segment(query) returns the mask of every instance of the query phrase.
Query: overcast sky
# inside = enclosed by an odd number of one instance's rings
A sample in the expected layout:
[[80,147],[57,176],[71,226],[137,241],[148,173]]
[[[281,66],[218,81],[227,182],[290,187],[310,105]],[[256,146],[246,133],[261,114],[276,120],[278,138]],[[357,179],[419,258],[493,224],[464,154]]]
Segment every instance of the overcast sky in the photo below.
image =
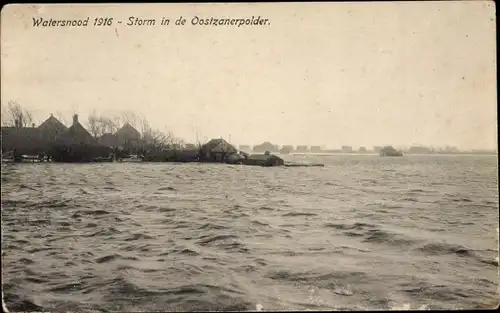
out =
[[[40,123],[51,113],[62,112],[70,120],[74,110],[84,125],[87,114],[93,109],[105,114],[126,110],[143,113],[153,125],[194,143],[196,129],[200,138],[224,137],[236,144],[257,144],[267,140],[282,145],[320,145],[331,148],[349,145],[356,147],[389,144],[404,146],[418,144],[439,146],[447,144],[463,148],[496,148],[496,81],[495,10],[493,2],[446,2],[325,3],[253,4],[174,4],[90,6],[47,5],[43,6],[11,5],[3,8],[1,20],[1,100],[3,105],[13,100],[30,109]],[[114,17],[114,26],[77,28],[53,27],[33,28],[33,17],[64,19],[88,17],[92,25],[94,16]],[[192,16],[245,18],[253,15],[269,19],[269,26],[194,26],[190,24]],[[157,19],[156,26],[129,28],[126,24],[130,16]],[[162,17],[170,18],[172,24],[179,15],[187,18],[186,26],[161,27],[159,23]]]

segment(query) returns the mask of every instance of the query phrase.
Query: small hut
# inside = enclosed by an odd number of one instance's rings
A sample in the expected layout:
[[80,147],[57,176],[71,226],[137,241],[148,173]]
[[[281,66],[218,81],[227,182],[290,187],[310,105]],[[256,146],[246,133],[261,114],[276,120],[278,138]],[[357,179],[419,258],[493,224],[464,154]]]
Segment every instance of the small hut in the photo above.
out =
[[265,154],[254,154],[247,157],[243,162],[244,165],[268,166],[280,166],[284,165],[284,160],[277,156],[266,152]]

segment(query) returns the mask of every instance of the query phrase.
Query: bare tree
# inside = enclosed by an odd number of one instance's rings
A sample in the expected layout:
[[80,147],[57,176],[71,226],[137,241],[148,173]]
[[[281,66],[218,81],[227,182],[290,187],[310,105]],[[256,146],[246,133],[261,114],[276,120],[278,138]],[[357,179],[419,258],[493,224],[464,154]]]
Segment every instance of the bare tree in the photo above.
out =
[[120,116],[122,124],[128,123],[129,124],[135,128],[137,128],[138,124],[143,123],[141,122],[145,119],[144,118],[140,116],[141,115],[131,111],[122,111]]
[[170,134],[166,134],[157,129],[153,129],[146,120],[142,120],[141,123],[141,128],[142,140],[143,140],[145,144],[151,145],[156,148],[160,149],[167,145],[170,139]]
[[175,148],[181,148],[185,145],[185,141],[184,140],[176,136],[171,132],[166,133],[168,134],[167,139],[168,137],[168,144]]
[[180,149],[184,145],[184,141],[180,138],[176,137],[171,131],[164,132],[158,129],[151,127],[148,121],[145,117],[141,116],[140,119],[140,131],[142,138],[143,143],[148,146],[156,150],[161,150],[165,148],[176,149]]
[[101,125],[101,129],[103,133],[115,133],[119,128],[119,122],[117,123],[115,118],[103,116],[102,115],[99,119],[99,121]]
[[116,123],[114,118],[103,116],[98,116],[94,109],[89,115],[87,124],[90,132],[96,139],[106,133],[113,133],[117,131],[120,125]]
[[67,122],[68,121],[65,117],[63,113],[59,111],[56,111],[55,113],[55,117],[62,123],[66,125],[68,125]]
[[146,141],[150,139],[149,137],[151,136],[152,129],[149,124],[149,123],[146,118],[141,118],[139,122],[139,132],[140,132],[143,139],[144,140]]
[[22,127],[31,126],[33,119],[32,113],[28,110],[15,101],[9,101],[6,109],[2,108],[2,124],[5,126],[11,126]]
[[9,124],[9,115],[6,106],[2,104],[1,107],[1,125],[4,126],[14,126]]
[[115,115],[111,117],[112,120],[114,125],[119,129],[119,128],[122,123],[122,118],[121,120],[120,116]]
[[208,140],[209,139],[205,136],[203,136],[203,141],[201,141],[200,137],[201,137],[200,133],[198,129],[198,128],[193,126],[192,128],[195,135],[196,141],[196,145],[197,145],[199,150],[201,151],[203,143],[202,142],[206,143]]
[[94,109],[89,115],[88,118],[87,125],[90,133],[96,138],[97,138],[102,135],[101,126],[99,122],[99,118],[96,113]]
[[123,111],[118,114],[120,115],[108,117],[98,116],[94,111],[89,116],[89,120],[88,124],[89,130],[93,135],[97,137],[107,132],[111,132],[112,133],[118,130],[121,124],[127,123],[137,129],[141,135],[141,143],[144,148],[156,150],[161,150],[165,148],[182,147],[185,141],[175,136],[171,131],[165,132],[152,127],[147,119],[143,114],[130,111]]

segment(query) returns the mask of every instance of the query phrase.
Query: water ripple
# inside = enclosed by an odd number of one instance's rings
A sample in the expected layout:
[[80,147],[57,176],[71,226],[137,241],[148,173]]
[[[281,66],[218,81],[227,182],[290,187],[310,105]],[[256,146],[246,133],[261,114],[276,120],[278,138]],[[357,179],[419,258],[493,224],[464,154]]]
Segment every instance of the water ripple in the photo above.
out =
[[373,156],[329,156],[310,161],[327,164],[322,168],[260,168],[214,164],[170,164],[166,163],[120,164],[3,164],[1,181],[3,286],[6,305],[12,311],[136,311],[353,310],[405,308],[444,309],[479,308],[497,299],[498,243],[498,194],[497,161],[495,157],[453,157],[411,156],[395,160]]

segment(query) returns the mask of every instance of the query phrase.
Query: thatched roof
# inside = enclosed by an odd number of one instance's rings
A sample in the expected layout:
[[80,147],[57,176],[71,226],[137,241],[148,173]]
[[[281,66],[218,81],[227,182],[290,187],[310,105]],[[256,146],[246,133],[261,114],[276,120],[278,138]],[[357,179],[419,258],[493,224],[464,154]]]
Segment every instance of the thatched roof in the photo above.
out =
[[48,131],[48,132],[61,133],[67,130],[68,128],[56,118],[52,115],[40,125],[37,127],[41,130],[45,132]]
[[202,146],[202,150],[206,152],[217,153],[237,153],[237,149],[233,146],[223,139],[219,139],[213,139],[211,140],[207,143]]
[[141,135],[133,126],[128,123],[125,123],[114,135],[118,138],[125,138],[131,140],[140,140],[141,136]]
[[80,123],[76,121],[67,131],[62,134],[58,138],[59,143],[66,144],[77,144],[96,145],[97,141]]

